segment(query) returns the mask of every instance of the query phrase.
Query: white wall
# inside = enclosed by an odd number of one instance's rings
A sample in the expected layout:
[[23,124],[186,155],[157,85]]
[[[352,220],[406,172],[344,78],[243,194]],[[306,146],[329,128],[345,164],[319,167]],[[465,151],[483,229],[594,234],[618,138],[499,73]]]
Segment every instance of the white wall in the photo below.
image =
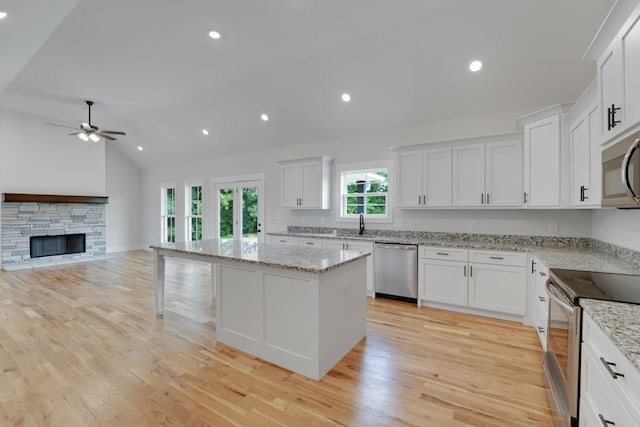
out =
[[[420,126],[332,140],[310,142],[295,145],[148,169],[143,172],[143,241],[145,245],[158,242],[160,238],[160,188],[163,183],[173,182],[177,184],[177,206],[184,206],[184,181],[203,178],[205,183],[204,195],[205,199],[205,237],[213,227],[212,221],[213,193],[210,179],[224,177],[262,173],[266,175],[265,189],[266,199],[266,232],[284,230],[289,225],[328,226],[348,227],[352,224],[336,223],[336,211],[303,211],[280,208],[280,170],[277,161],[312,156],[327,155],[334,158],[333,171],[336,164],[393,159],[393,154],[388,147],[514,132],[515,118],[531,111],[515,111],[498,114],[459,119]],[[487,209],[449,210],[395,210],[394,215],[395,224],[402,220],[402,227],[391,224],[367,225],[370,229],[377,228],[412,230],[467,232],[469,220],[476,220],[477,228],[471,232],[486,233],[590,237],[591,210],[491,210]],[[178,217],[177,226],[177,240],[184,239],[184,224]],[[549,221],[558,222],[559,233],[548,232]],[[336,206],[335,190],[332,206]]]
[[141,228],[142,219],[141,200],[141,190],[142,174],[140,169],[127,158],[114,148],[113,144],[124,143],[124,141],[107,144],[106,149],[106,193],[110,199],[106,207],[107,217],[107,252],[115,252],[141,248],[142,237]]
[[106,189],[105,166],[105,148],[103,143],[89,144],[69,135],[74,130],[46,125],[50,119],[2,109],[0,113],[0,187],[2,192],[19,193],[77,195],[104,196]]
[[596,239],[638,251],[640,251],[640,210],[636,209],[627,210],[609,209],[601,209],[593,212],[592,223],[592,237]]

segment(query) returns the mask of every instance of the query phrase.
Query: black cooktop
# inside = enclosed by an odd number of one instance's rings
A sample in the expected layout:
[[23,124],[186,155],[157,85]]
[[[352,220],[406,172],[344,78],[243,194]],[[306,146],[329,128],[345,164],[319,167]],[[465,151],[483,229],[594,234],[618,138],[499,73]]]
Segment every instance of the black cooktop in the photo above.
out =
[[564,293],[577,305],[579,298],[587,298],[640,304],[640,276],[623,274],[593,272],[573,270],[557,269],[550,269],[550,278],[561,287]]

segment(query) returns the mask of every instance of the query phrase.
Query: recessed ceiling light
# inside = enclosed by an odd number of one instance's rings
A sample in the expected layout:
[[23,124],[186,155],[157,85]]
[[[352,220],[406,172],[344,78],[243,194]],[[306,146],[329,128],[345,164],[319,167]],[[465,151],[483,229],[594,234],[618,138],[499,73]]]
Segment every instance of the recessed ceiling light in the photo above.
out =
[[341,97],[343,102],[349,102],[351,99],[351,95],[348,93],[343,93]]
[[267,122],[269,120],[269,116],[267,114],[263,113],[262,112],[261,116],[260,116],[263,121]]
[[202,134],[206,136],[207,135],[209,135],[209,131],[206,129],[202,129]]
[[469,67],[470,71],[475,72],[479,71],[482,67],[482,62],[478,60],[473,60],[469,65]]
[[7,13],[3,11],[0,11],[0,19],[2,19],[6,17],[7,15]]
[[208,34],[209,34],[209,37],[216,40],[221,38],[221,33],[215,30],[211,30]]
[[143,151],[143,147],[141,146],[137,146],[138,151]]

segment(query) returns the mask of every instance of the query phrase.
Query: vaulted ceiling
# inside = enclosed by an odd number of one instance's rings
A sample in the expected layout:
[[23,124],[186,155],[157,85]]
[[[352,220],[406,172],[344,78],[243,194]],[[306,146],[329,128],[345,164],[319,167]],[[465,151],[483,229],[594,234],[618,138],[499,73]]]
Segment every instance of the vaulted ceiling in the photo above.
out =
[[[45,117],[73,126],[86,119],[85,99],[94,100],[92,121],[104,129],[125,130],[127,135],[112,143],[142,168],[226,154],[373,132],[449,119],[519,109],[532,109],[576,99],[595,76],[595,63],[581,58],[614,0],[133,0],[0,0],[0,9],[10,13],[0,24],[0,107]],[[485,63],[480,73],[470,73],[467,64],[476,57]],[[207,36],[212,28],[223,34],[218,41]],[[339,98],[343,92],[351,93],[352,101],[346,104]],[[269,122],[260,121],[261,113],[269,114]],[[63,128],[50,127],[52,133],[66,132]]]

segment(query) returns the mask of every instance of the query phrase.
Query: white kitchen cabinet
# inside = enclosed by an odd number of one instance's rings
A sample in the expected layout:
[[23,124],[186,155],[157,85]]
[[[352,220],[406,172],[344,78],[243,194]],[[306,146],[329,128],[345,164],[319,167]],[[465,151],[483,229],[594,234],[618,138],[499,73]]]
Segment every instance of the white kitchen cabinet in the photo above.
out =
[[[468,306],[471,307],[501,313],[524,316],[526,309],[526,273],[525,269],[526,259],[526,253],[503,253],[491,251],[470,250]],[[475,259],[478,262],[470,262]]]
[[596,85],[594,81],[588,88],[567,115],[566,120],[569,124],[571,172],[570,198],[572,207],[598,207],[601,203],[601,148],[599,144],[601,139],[599,134],[601,118],[596,95]]
[[419,248],[419,301],[421,305],[426,305],[500,318],[520,319],[524,317],[526,306],[526,253],[483,250],[471,250],[455,248],[426,247]]
[[451,183],[452,179],[451,172],[452,168],[451,147],[442,147],[433,149],[417,150],[397,153],[395,157],[397,176],[397,194],[396,205],[401,208],[442,207],[451,206]]
[[[598,106],[600,110],[602,139],[600,145],[640,122],[640,100],[638,96],[640,92],[640,4],[635,9],[628,13],[613,10],[603,27],[592,43],[586,56],[597,60]],[[628,8],[633,2],[618,2],[613,9]],[[609,35],[612,27],[617,25],[617,32],[612,39]],[[619,21],[621,16],[627,19],[622,23],[612,21]]]
[[518,140],[509,140],[453,147],[453,206],[480,207],[487,206],[498,207],[517,207],[521,205],[522,183],[522,143]]
[[326,249],[349,250],[353,251],[368,252],[372,255],[367,256],[367,265],[366,269],[367,275],[366,281],[367,287],[367,296],[375,297],[374,269],[374,248],[372,242],[351,240],[333,239],[322,239],[322,247]]
[[299,245],[299,240],[297,237],[283,236],[268,236],[268,243],[279,244],[292,245],[296,246]]
[[530,284],[533,289],[533,293],[530,305],[530,309],[533,315],[533,325],[539,338],[543,351],[546,351],[547,345],[547,339],[549,308],[549,300],[546,288],[546,281],[548,277],[548,268],[537,259],[533,257],[530,270]]
[[310,158],[284,161],[279,162],[281,166],[281,206],[284,207],[302,209],[330,209],[330,185],[331,165],[332,159],[326,156]]
[[637,426],[640,419],[640,373],[616,347],[587,313],[583,313],[581,365],[580,374],[580,426],[600,426],[604,425],[627,426]]
[[466,307],[468,295],[467,271],[468,267],[468,250],[455,248],[436,248],[420,247],[419,254],[419,268],[418,272],[419,288],[419,300],[434,302]]

